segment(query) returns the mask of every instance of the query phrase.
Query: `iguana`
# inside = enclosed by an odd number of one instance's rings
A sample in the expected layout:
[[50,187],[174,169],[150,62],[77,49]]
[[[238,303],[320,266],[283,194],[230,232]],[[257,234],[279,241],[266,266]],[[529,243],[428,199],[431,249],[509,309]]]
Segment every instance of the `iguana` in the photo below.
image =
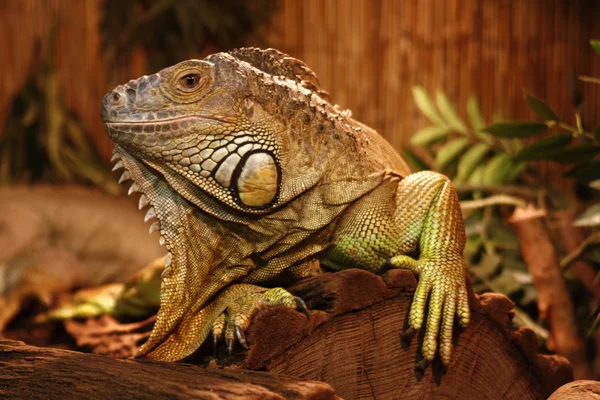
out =
[[443,364],[449,364],[455,313],[461,326],[469,324],[469,312],[463,255],[465,240],[464,224],[455,190],[447,177],[430,171],[411,174],[405,162],[377,132],[351,118],[350,113],[330,103],[316,76],[303,62],[273,49],[244,48],[183,62],[115,88],[102,100],[102,118],[115,145],[113,160],[116,168],[125,168],[122,179],[133,179],[130,192],[142,192],[140,202],[150,206],[145,219],[156,218],[151,228],[159,231],[167,252],[156,324],[148,341],[139,349],[138,355],[161,360],[178,360],[190,354],[212,333],[214,341],[224,336],[230,349],[235,337],[245,346],[244,332],[257,308],[267,305],[301,306],[301,302],[281,287],[271,287],[274,280],[299,280],[312,274],[311,262],[317,258],[325,269],[334,270],[357,267],[376,273],[392,268],[408,268],[420,277],[409,314],[407,336],[421,328],[429,304],[422,351],[424,367],[435,357],[437,347]]

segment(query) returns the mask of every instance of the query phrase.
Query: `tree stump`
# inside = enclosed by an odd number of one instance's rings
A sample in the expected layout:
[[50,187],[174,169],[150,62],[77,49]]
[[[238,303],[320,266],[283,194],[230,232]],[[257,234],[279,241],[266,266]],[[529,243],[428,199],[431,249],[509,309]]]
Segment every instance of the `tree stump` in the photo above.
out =
[[413,368],[418,357],[421,338],[414,337],[408,348],[402,348],[401,336],[416,285],[413,274],[405,270],[392,270],[380,277],[362,270],[352,269],[336,273],[327,273],[302,281],[290,288],[291,292],[305,300],[312,311],[310,319],[293,310],[282,308],[262,310],[255,318],[248,334],[250,346],[244,366],[251,369],[261,369],[302,379],[323,381],[331,385],[339,396],[348,399],[424,399],[429,398],[462,399],[545,399],[561,385],[572,380],[572,373],[568,362],[562,357],[537,354],[538,340],[530,329],[509,328],[513,302],[501,295],[489,294],[471,297],[472,316],[470,324],[464,331],[455,333],[455,345],[450,365],[444,373],[438,362],[421,374]]

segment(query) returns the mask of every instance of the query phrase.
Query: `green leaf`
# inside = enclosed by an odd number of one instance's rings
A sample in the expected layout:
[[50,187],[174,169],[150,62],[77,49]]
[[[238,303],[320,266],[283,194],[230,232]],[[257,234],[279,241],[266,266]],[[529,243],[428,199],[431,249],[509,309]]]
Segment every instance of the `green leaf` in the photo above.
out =
[[594,138],[596,141],[600,142],[600,125],[599,125],[597,126],[596,126],[593,132]]
[[482,178],[482,184],[486,185],[490,185],[499,184],[503,183],[508,173],[513,165],[510,155],[502,152],[495,155],[487,164],[484,172]]
[[588,145],[579,145],[581,146],[576,146],[566,149],[562,152],[549,158],[553,161],[566,164],[571,163],[584,163],[592,160],[596,155],[600,153],[600,146]]
[[589,208],[584,212],[572,223],[576,226],[585,227],[594,227],[600,225],[600,203],[594,205]]
[[483,129],[483,131],[488,132],[497,137],[522,138],[534,136],[547,129],[547,125],[543,123],[527,121],[518,121],[520,122],[500,123],[496,123]]
[[508,172],[505,177],[504,183],[508,184],[513,182],[520,177],[520,176],[526,169],[528,164],[520,162],[522,163],[517,163],[512,165],[511,169]]
[[435,162],[435,166],[438,171],[442,171],[443,169],[454,161],[468,148],[469,144],[469,140],[466,138],[459,138],[454,140],[447,142],[444,146],[440,148],[436,156]]
[[479,185],[483,184],[483,177],[485,170],[485,165],[480,165],[475,168],[475,169],[470,175],[467,181],[470,184],[475,185]]
[[559,133],[537,141],[521,149],[514,158],[515,161],[544,160],[550,159],[565,152],[565,147],[572,141],[572,135],[569,133]]
[[536,97],[525,91],[523,91],[526,100],[531,110],[534,112],[544,120],[558,121],[560,119],[553,110],[544,102],[540,99]]
[[482,161],[486,154],[490,149],[486,144],[481,143],[477,143],[466,151],[459,161],[458,166],[456,179],[456,183],[461,183],[465,181],[474,170],[477,165]]
[[408,149],[402,149],[403,157],[405,159],[415,172],[426,170],[429,170],[430,168],[424,160],[415,154],[415,153]]
[[569,171],[566,176],[573,178],[580,182],[587,184],[592,181],[600,179],[600,160],[594,160],[596,161],[591,161],[578,166]]
[[417,106],[424,115],[433,123],[437,125],[444,126],[447,124],[445,122],[437,111],[431,99],[426,91],[423,87],[419,86],[414,86],[412,89],[415,102]]
[[425,146],[431,143],[444,138],[450,133],[450,129],[445,126],[429,126],[420,129],[412,136],[411,141],[412,145]]
[[477,99],[474,95],[470,95],[467,101],[467,112],[470,124],[475,131],[480,131],[485,125],[480,109],[479,103]]
[[439,110],[442,116],[449,126],[454,130],[460,133],[465,134],[467,133],[467,129],[456,112],[446,94],[439,90],[436,93],[436,103]]
[[590,43],[594,50],[600,54],[600,40],[590,40]]

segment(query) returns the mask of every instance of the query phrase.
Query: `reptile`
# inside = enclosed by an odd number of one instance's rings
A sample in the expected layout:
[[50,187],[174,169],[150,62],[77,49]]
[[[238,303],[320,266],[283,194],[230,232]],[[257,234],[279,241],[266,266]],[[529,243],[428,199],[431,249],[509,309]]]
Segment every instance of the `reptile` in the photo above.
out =
[[246,347],[244,332],[258,308],[275,305],[302,309],[302,301],[288,293],[279,282],[297,281],[318,272],[310,267],[316,259],[325,271],[359,267],[377,274],[391,268],[408,268],[419,277],[403,337],[411,337],[425,325],[419,365],[426,367],[438,353],[444,366],[450,362],[455,317],[463,328],[470,320],[464,259],[465,229],[456,191],[448,177],[429,171],[413,173],[394,149],[376,131],[353,119],[350,112],[330,102],[315,73],[299,60],[273,49],[243,48],[211,55],[202,60],[191,59],[116,87],[103,98],[101,112],[109,137],[115,142],[113,160],[116,168],[124,168],[122,180],[133,180],[129,192],[141,192],[140,203],[149,207],[145,219],[153,219],[151,230],[158,230],[167,252],[162,278],[159,313],[150,337],[140,348],[136,356],[169,361],[180,360],[193,352],[212,334],[213,341],[225,340],[230,350],[235,338]]

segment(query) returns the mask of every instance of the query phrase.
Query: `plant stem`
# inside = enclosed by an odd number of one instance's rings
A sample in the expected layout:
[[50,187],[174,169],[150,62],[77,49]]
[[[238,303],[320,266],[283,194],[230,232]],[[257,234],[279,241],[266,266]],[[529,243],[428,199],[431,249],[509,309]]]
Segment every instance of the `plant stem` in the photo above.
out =
[[461,201],[460,204],[462,210],[469,210],[497,205],[511,205],[519,207],[526,207],[527,202],[521,198],[516,197],[503,194],[493,195],[484,199],[476,200]]
[[597,84],[600,84],[600,78],[587,76],[580,76],[578,77],[580,81]]
[[582,253],[586,250],[589,245],[600,243],[600,232],[597,232],[592,235],[588,237],[573,251],[566,256],[561,260],[560,265],[563,270],[567,269],[571,263],[581,256]]
[[545,196],[545,189],[537,189],[520,185],[485,185],[465,184],[455,186],[458,193],[478,191],[514,195],[531,199],[537,199],[541,192]]

